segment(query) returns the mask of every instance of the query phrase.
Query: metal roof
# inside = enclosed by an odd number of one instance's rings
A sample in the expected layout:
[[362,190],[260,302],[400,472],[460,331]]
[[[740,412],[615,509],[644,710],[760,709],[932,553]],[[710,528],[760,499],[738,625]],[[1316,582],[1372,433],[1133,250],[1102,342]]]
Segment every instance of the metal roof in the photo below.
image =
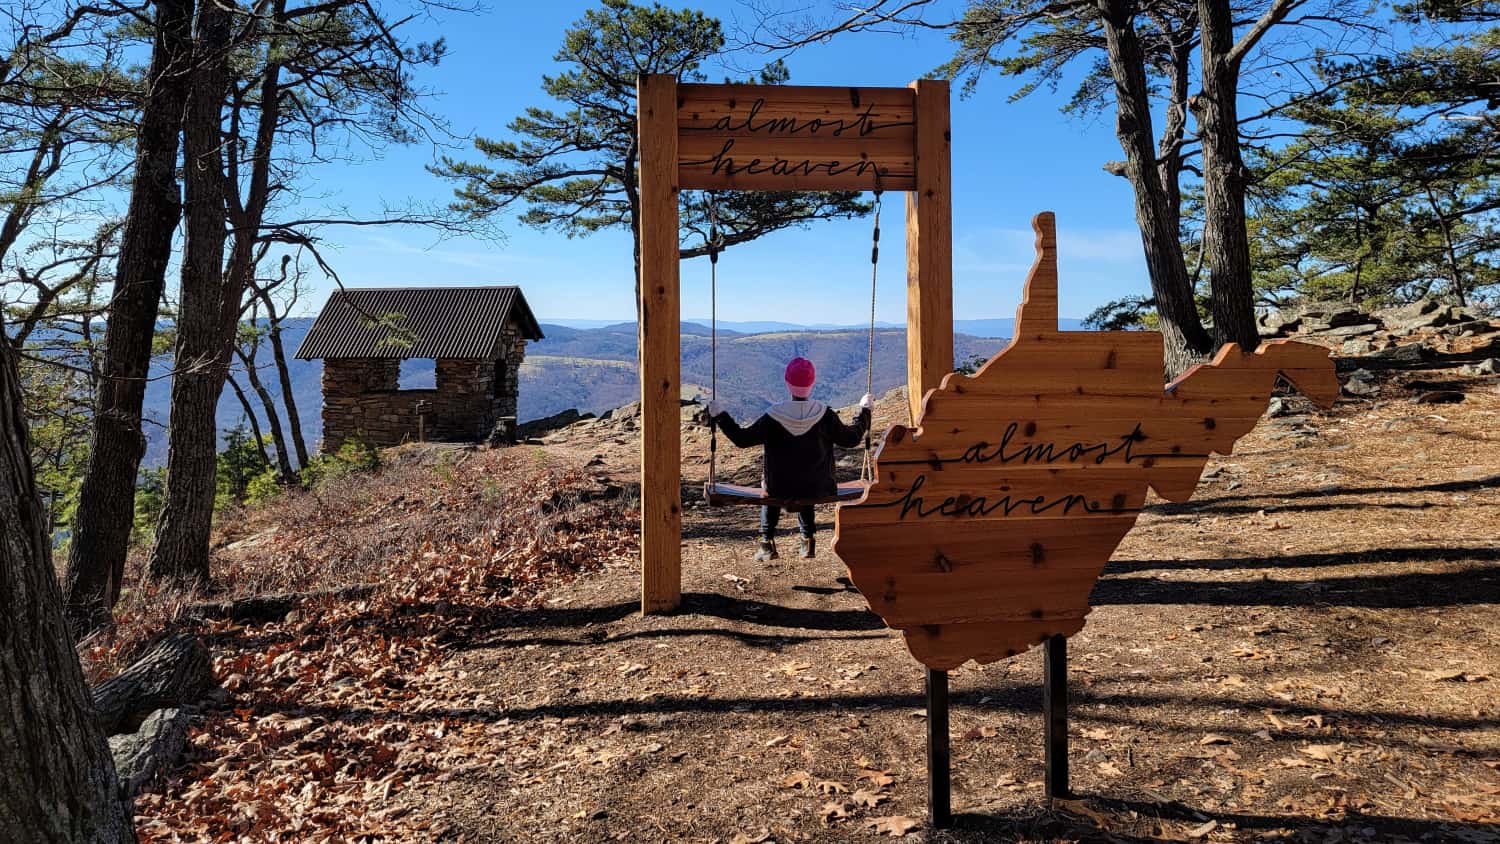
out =
[[543,340],[541,329],[518,286],[437,287],[343,288],[333,293],[303,339],[294,356],[299,359],[345,358],[427,359],[432,358],[495,358],[504,325],[514,319],[526,340]]

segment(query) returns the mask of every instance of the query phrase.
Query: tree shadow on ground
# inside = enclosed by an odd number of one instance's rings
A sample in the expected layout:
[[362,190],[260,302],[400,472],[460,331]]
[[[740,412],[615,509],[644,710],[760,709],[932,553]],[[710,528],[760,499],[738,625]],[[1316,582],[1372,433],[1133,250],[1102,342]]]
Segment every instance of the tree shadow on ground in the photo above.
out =
[[1153,570],[1234,570],[1280,568],[1290,569],[1389,563],[1434,562],[1500,561],[1500,546],[1488,547],[1403,547],[1379,548],[1342,552],[1297,554],[1283,554],[1272,557],[1233,557],[1197,559],[1127,560],[1112,560],[1103,571],[1107,575]]
[[[794,631],[820,631],[805,635],[706,627],[622,631],[612,634],[606,626],[638,615],[640,606],[634,601],[595,606],[514,609],[444,601],[419,601],[402,604],[392,612],[371,611],[346,621],[352,627],[390,628],[392,635],[408,631],[415,620],[439,630],[439,643],[457,650],[536,645],[574,646],[625,641],[633,638],[715,636],[737,639],[751,645],[765,646],[832,638],[871,639],[887,637],[885,623],[866,609],[828,610],[784,606],[750,598],[700,592],[683,593],[681,609],[661,617],[702,616],[764,627],[783,628]],[[576,636],[556,635],[516,636],[515,632],[576,631]],[[843,633],[867,633],[882,632],[867,636],[827,635]],[[274,641],[283,641],[287,636],[278,633]]]
[[[1476,479],[1451,481],[1409,486],[1327,486],[1283,492],[1268,492],[1260,495],[1228,496],[1195,499],[1186,502],[1154,504],[1144,508],[1144,512],[1166,515],[1176,515],[1196,513],[1237,513],[1241,512],[1309,510],[1328,509],[1351,509],[1363,506],[1403,506],[1407,508],[1437,506],[1431,503],[1399,505],[1363,502],[1352,502],[1337,504],[1293,505],[1279,506],[1275,501],[1314,499],[1345,496],[1398,495],[1430,492],[1439,493],[1470,492],[1479,490],[1500,488],[1500,474]],[[1238,503],[1268,499],[1274,503],[1268,505],[1250,506]]]
[[767,626],[833,631],[862,631],[886,629],[886,625],[878,616],[866,609],[828,610],[792,607],[746,598],[738,598],[715,593],[690,592],[684,594],[680,613],[704,615]]
[[[418,711],[400,711],[347,706],[309,706],[288,702],[286,706],[336,720],[363,720],[376,717],[398,717],[409,720],[526,721],[575,717],[614,717],[647,715],[740,717],[776,713],[838,713],[868,711],[908,712],[925,708],[925,698],[919,690],[922,673],[913,665],[911,692],[847,692],[806,697],[755,696],[713,697],[690,695],[571,700],[502,707],[434,707]],[[1109,714],[1112,707],[1178,707],[1190,711],[1212,712],[1228,707],[1248,710],[1273,708],[1289,720],[1318,715],[1333,724],[1376,726],[1398,724],[1458,731],[1482,731],[1500,727],[1500,720],[1409,713],[1383,709],[1358,709],[1300,704],[1269,698],[1244,699],[1224,697],[1135,694],[1091,695],[1085,690],[1074,690],[1070,703],[1075,720],[1136,726],[1149,731],[1164,728],[1158,721]],[[974,713],[1023,713],[1043,717],[1040,686],[1015,685],[965,691],[952,699],[952,706]],[[1483,755],[1479,751],[1455,745],[1443,751],[1460,755]],[[1296,730],[1285,731],[1284,740],[1303,738]],[[1180,729],[1191,733],[1199,728],[1185,722]],[[1099,704],[1106,704],[1106,710],[1084,709]],[[1215,727],[1220,732],[1237,732],[1229,727]]]
[[458,650],[536,646],[561,648],[568,647],[605,646],[636,640],[668,639],[702,637],[731,639],[762,650],[779,651],[788,646],[832,639],[839,639],[853,642],[886,639],[886,635],[870,634],[848,635],[824,635],[759,634],[729,629],[696,627],[641,631],[609,636],[602,631],[591,631],[574,638],[548,637],[507,637],[459,645]]
[[[1500,603],[1500,566],[1474,566],[1458,572],[1406,572],[1388,575],[1362,575],[1302,581],[1273,580],[1189,581],[1170,581],[1157,578],[1102,578],[1096,585],[1089,602],[1091,606],[1160,604],[1165,605],[1251,606],[1341,606],[1395,609],[1425,608]],[[1173,568],[1190,569],[1200,567],[1197,561],[1170,561]],[[1348,564],[1361,563],[1358,552],[1349,554]],[[1222,561],[1209,560],[1207,568]],[[1246,568],[1257,567],[1251,560]]]
[[1063,805],[1060,811],[1033,810],[1014,813],[961,812],[955,815],[953,829],[927,833],[926,840],[960,842],[1029,839],[1040,836],[1048,840],[1137,843],[1184,840],[1180,829],[1163,829],[1161,822],[1197,827],[1210,817],[1223,827],[1282,840],[1285,829],[1297,830],[1291,840],[1314,841],[1384,840],[1487,841],[1500,834],[1500,825],[1369,814],[1350,810],[1338,819],[1315,818],[1297,814],[1267,815],[1219,810],[1201,810],[1179,801],[1157,801],[1086,794],[1080,803],[1099,814],[1094,818],[1072,813]]

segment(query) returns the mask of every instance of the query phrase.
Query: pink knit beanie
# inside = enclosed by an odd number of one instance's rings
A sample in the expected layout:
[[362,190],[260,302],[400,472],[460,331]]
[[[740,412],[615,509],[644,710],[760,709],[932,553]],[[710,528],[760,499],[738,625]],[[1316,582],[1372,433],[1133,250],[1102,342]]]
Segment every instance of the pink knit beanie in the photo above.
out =
[[796,357],[788,365],[785,372],[785,380],[792,397],[806,399],[810,394],[815,381],[815,368],[811,361],[801,357]]

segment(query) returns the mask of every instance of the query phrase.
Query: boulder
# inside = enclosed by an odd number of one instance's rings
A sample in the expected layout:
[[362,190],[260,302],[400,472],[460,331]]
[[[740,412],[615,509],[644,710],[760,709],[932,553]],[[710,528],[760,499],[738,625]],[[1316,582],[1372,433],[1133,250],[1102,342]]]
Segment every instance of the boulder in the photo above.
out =
[[1345,340],[1341,347],[1340,354],[1347,356],[1358,356],[1368,354],[1376,349],[1370,341],[1362,338],[1352,338]]
[[1397,307],[1380,310],[1375,313],[1385,325],[1394,329],[1405,330],[1407,325],[1420,318],[1438,311],[1442,306],[1440,302],[1430,297],[1424,297],[1412,303]]
[[1334,327],[1322,332],[1328,336],[1341,337],[1352,337],[1368,335],[1372,335],[1380,329],[1379,325],[1372,323],[1359,324]]
[[1409,332],[1425,329],[1438,328],[1451,324],[1452,320],[1451,310],[1439,309],[1415,318],[1401,325],[1402,329]]
[[185,746],[188,726],[194,712],[186,707],[157,710],[148,715],[135,732],[112,736],[108,739],[118,776],[122,796],[129,798],[134,797],[161,772],[172,768],[181,757]]
[[1382,349],[1355,359],[1346,359],[1338,365],[1343,369],[1363,368],[1368,369],[1400,369],[1419,368],[1428,364],[1434,357],[1434,353],[1421,344],[1413,343]]
[[1492,358],[1464,366],[1459,369],[1460,375],[1471,376],[1479,376],[1500,374],[1500,359]]
[[1300,329],[1302,319],[1279,309],[1262,312],[1257,317],[1257,329],[1260,336],[1267,337],[1281,336]]
[[1483,319],[1468,319],[1463,321],[1452,323],[1442,329],[1443,333],[1453,336],[1471,336],[1493,330],[1489,320]]
[[520,439],[526,439],[543,435],[567,426],[584,419],[590,419],[595,416],[591,413],[583,413],[574,407],[543,418],[531,420],[522,424],[517,427],[516,434]]
[[[1324,320],[1332,329],[1336,329],[1353,326],[1362,326],[1370,323],[1374,320],[1369,314],[1353,306],[1346,306],[1329,312]],[[1378,330],[1379,326],[1377,323],[1371,331]]]
[[1376,395],[1380,392],[1380,387],[1375,381],[1375,376],[1370,371],[1363,369],[1357,369],[1349,375],[1343,387],[1345,393],[1359,397],[1370,397]]
[[1302,304],[1298,310],[1304,324],[1315,324],[1333,328],[1370,323],[1380,321],[1356,306],[1346,302],[1330,301],[1328,302],[1313,302]]
[[599,418],[614,421],[633,418],[638,418],[641,414],[641,402],[635,401],[606,412]]

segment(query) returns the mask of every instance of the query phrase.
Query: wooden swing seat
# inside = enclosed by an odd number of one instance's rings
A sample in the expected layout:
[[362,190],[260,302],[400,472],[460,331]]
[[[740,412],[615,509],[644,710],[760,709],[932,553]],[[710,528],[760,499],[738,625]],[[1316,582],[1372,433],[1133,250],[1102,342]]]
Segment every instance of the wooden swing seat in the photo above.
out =
[[865,493],[867,486],[866,482],[857,480],[838,484],[837,491],[834,495],[802,499],[771,498],[762,488],[726,483],[705,482],[704,495],[710,506],[776,506],[785,509],[796,509],[804,506],[855,501]]

